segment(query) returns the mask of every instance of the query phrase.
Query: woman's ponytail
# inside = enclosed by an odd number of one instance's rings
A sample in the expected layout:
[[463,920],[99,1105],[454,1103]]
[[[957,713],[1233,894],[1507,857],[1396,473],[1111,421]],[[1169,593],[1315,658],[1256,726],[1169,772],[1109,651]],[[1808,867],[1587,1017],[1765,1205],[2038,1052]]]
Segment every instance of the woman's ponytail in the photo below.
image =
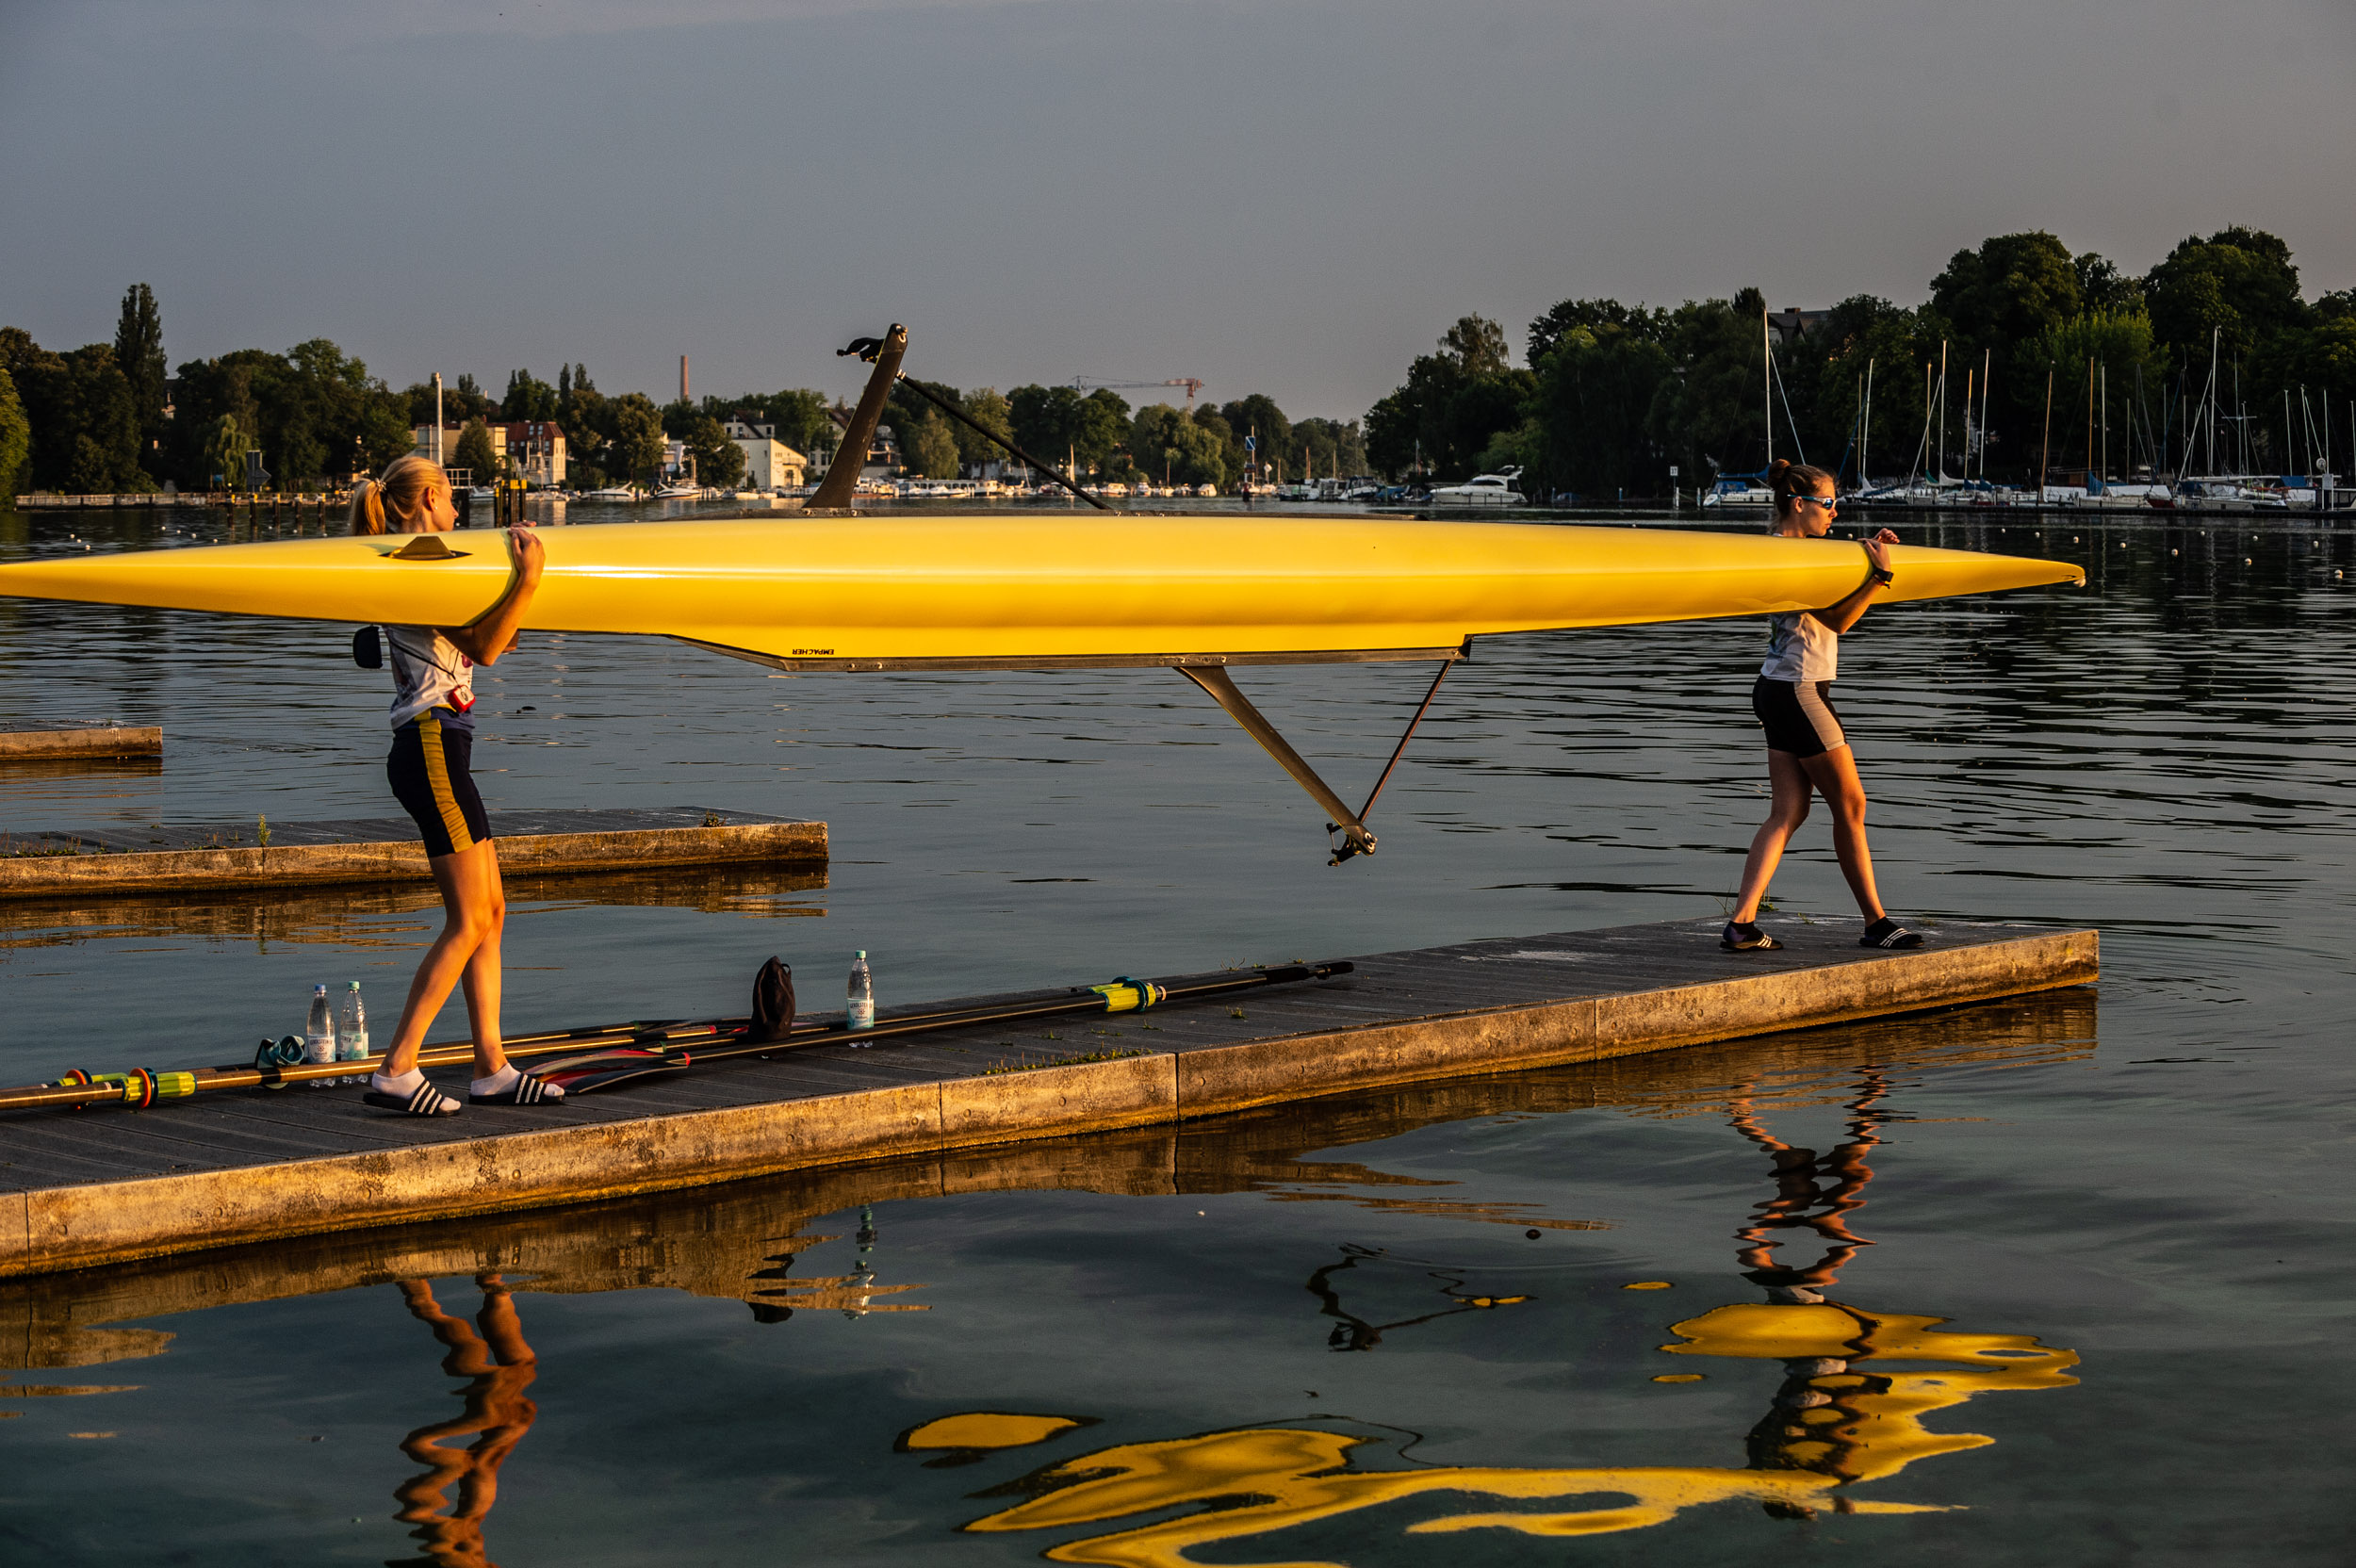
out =
[[381,535],[386,531],[381,484],[376,481],[364,479],[355,485],[349,518],[350,531],[355,535]]
[[354,492],[350,516],[350,530],[355,536],[416,531],[424,498],[433,487],[449,488],[449,478],[438,464],[413,452],[395,459],[376,481],[362,481]]

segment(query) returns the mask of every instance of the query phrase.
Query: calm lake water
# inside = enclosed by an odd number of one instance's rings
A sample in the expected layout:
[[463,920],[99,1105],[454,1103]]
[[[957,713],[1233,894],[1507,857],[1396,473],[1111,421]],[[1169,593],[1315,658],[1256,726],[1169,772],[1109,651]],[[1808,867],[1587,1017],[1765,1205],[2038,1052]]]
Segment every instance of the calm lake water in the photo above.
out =
[[[1906,916],[2102,928],[2105,978],[2096,990],[1625,1062],[1348,1097],[1211,1123],[732,1186],[630,1204],[381,1231],[0,1287],[0,1541],[25,1561],[1105,1564],[2341,1562],[2349,1527],[2348,898],[2356,846],[2356,537],[2319,526],[1902,520],[1908,540],[2083,560],[2089,587],[1876,611],[1849,641],[1841,697],[1869,787],[1884,894]],[[489,808],[701,807],[825,818],[837,857],[823,880],[746,873],[518,889],[507,939],[512,1025],[719,1010],[776,952],[821,1004],[855,947],[872,951],[885,1002],[1713,913],[1728,899],[1766,794],[1747,695],[1761,629],[1717,624],[1491,640],[1450,680],[1375,815],[1380,855],[1329,870],[1319,812],[1197,691],[1171,672],[784,678],[674,645],[535,635],[481,682],[480,780]],[[383,678],[349,664],[347,627],[0,601],[0,726],[161,724],[161,766],[0,767],[0,830],[386,815]],[[298,1022],[311,983],[361,978],[386,1020],[436,914],[414,895],[0,905],[0,1081],[28,1083],[68,1067],[223,1061]],[[1430,676],[1427,668],[1249,671],[1239,681],[1349,795],[1369,783]],[[0,557],[217,540],[213,518],[0,514]],[[1783,913],[1851,920],[1821,818],[1777,882]]]

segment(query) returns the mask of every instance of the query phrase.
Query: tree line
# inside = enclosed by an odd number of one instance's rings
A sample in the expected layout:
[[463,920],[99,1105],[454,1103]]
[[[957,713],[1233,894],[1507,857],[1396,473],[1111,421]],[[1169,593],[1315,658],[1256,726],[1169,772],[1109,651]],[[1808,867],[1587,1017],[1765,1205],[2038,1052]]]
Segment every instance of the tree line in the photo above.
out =
[[[435,420],[435,389],[425,381],[396,390],[328,338],[312,338],[283,352],[254,349],[183,363],[167,374],[159,304],[143,283],[124,293],[115,340],[61,352],[44,349],[21,328],[0,327],[0,497],[36,490],[130,493],[242,485],[253,451],[275,488],[322,490],[381,468],[412,447],[414,430]],[[1260,394],[1184,410],[1163,402],[1133,410],[1115,391],[1023,385],[1004,394],[926,382],[923,385],[979,424],[1055,466],[1070,463],[1099,481],[1153,480],[1232,488],[1255,463],[1267,477],[1363,473],[1368,462],[1357,420],[1289,419],[1273,400]],[[816,459],[834,448],[841,404],[809,387],[658,404],[644,393],[601,394],[582,363],[561,365],[554,384],[517,368],[496,398],[466,373],[441,389],[440,416],[460,430],[446,460],[485,481],[500,468],[489,424],[525,420],[553,422],[565,435],[573,485],[649,482],[663,470],[667,442],[680,442],[704,483],[731,484],[743,475],[745,455],[725,430],[730,418],[773,427],[777,441]],[[944,479],[1006,460],[1003,449],[900,386],[886,415],[908,471]]]
[[1757,288],[1666,309],[1579,297],[1563,301],[1530,324],[1525,365],[1513,366],[1503,328],[1477,315],[1461,318],[1366,417],[1367,456],[1382,474],[1453,479],[1518,463],[1532,493],[1657,497],[1763,467],[1769,442],[1764,382],[1774,354],[1774,451],[1859,478],[1861,447],[1879,478],[1932,471],[1943,440],[1949,471],[2034,484],[2041,467],[2169,474],[2243,462],[2254,472],[2309,473],[2330,453],[2344,473],[2356,455],[2356,290],[2304,300],[2289,245],[2270,233],[2237,227],[2186,238],[2140,277],[2041,231],[1995,237],[1955,253],[1916,306],[1858,294],[1764,342],[1765,299]]

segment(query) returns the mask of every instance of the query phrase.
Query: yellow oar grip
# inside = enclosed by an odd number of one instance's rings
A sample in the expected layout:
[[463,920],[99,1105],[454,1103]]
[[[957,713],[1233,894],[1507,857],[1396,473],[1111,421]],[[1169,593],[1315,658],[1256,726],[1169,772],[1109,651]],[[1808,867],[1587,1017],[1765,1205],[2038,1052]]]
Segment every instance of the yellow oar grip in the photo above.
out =
[[1105,998],[1107,1014],[1150,1008],[1167,998],[1166,988],[1151,983],[1123,976],[1111,983],[1089,988]]

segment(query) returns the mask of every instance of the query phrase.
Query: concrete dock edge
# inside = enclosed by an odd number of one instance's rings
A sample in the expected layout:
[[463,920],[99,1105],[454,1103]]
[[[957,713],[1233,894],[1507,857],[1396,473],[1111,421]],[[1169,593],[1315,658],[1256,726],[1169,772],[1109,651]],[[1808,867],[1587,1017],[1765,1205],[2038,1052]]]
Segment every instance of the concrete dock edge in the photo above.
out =
[[111,727],[43,731],[0,731],[0,761],[89,759],[97,760],[159,755],[163,747],[159,727]]
[[[167,891],[234,887],[324,885],[427,881],[431,876],[422,842],[414,841],[188,849],[151,853],[0,856],[0,897],[44,897],[85,891]],[[822,862],[829,858],[827,828],[824,822],[783,822],[602,832],[517,835],[498,840],[501,869],[510,875],[643,869],[663,865]]]
[[592,1200],[809,1168],[1173,1121],[1363,1088],[1602,1058],[1938,1008],[2092,982],[2099,977],[2099,933],[2082,929],[1650,990],[1415,1017],[1215,1046],[441,1144],[8,1194],[0,1277],[27,1275],[298,1234]]

